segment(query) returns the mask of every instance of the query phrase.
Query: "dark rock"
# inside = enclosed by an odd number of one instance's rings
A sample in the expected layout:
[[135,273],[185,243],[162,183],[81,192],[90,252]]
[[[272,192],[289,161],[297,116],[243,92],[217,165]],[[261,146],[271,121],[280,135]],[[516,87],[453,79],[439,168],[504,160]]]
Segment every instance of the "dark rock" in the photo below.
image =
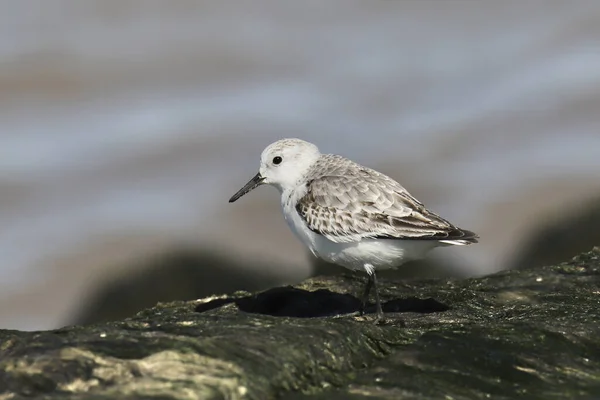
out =
[[294,287],[275,288],[259,294],[243,292],[196,301],[161,304],[122,321],[41,332],[0,331],[0,399],[33,396],[42,399],[262,399],[274,398],[367,399],[470,399],[475,398],[592,399],[600,396],[600,247],[561,265],[506,271],[477,279],[402,281],[379,279],[387,320],[383,325],[374,325],[368,317],[355,316],[364,279],[353,275],[314,278]]
[[[204,303],[196,307],[196,312],[203,312],[231,303],[235,303],[239,310],[245,312],[276,316],[283,316],[301,318],[323,317],[354,313],[359,310],[360,300],[352,295],[336,293],[326,289],[320,289],[312,291],[291,287],[275,288],[258,294],[235,298],[221,298]],[[382,305],[384,312],[392,313],[403,312],[415,312],[426,313],[446,311],[449,307],[431,298],[422,300],[412,297],[405,299],[393,299]],[[365,311],[367,313],[375,311],[375,304],[370,304]]]

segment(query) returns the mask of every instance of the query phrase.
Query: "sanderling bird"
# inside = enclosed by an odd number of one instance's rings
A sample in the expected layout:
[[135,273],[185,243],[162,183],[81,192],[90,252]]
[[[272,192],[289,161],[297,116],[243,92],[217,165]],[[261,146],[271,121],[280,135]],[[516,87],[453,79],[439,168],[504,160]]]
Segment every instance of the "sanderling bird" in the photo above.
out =
[[310,250],[314,256],[352,270],[363,270],[369,275],[362,298],[360,313],[364,313],[371,288],[375,291],[377,322],[383,317],[377,285],[376,271],[384,269],[397,268],[407,261],[421,258],[434,247],[477,243],[478,236],[473,232],[459,228],[429,210],[397,182],[388,176],[338,155],[322,154],[316,145],[299,139],[282,139],[267,146],[261,155],[259,172],[228,201],[233,202],[257,187],[264,184],[275,186],[281,194],[281,203],[285,219],[293,232]]

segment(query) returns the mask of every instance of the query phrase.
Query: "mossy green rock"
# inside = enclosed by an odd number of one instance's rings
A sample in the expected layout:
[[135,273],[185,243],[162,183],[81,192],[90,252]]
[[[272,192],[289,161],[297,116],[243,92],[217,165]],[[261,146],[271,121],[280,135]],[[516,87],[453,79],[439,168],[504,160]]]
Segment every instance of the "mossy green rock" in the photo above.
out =
[[258,399],[283,398],[356,399],[435,399],[534,398],[545,399],[600,398],[600,248],[560,265],[508,271],[480,278],[461,280],[392,281],[380,278],[381,292],[388,321],[383,325],[375,325],[368,319],[351,314],[359,306],[355,296],[361,292],[365,278],[348,275],[315,278],[293,288],[279,288],[258,294],[240,293],[195,301],[160,304],[123,321],[40,332],[0,331],[0,399],[36,398],[45,399]]

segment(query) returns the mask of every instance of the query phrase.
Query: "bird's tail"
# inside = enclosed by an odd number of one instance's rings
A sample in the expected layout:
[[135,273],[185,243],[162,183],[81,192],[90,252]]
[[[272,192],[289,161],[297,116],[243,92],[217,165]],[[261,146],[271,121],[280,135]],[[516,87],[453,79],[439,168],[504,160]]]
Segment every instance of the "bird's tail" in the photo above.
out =
[[478,240],[479,236],[473,232],[471,231],[460,229],[460,231],[462,234],[460,239],[445,240],[441,240],[440,243],[443,243],[449,245],[467,245],[471,244],[478,243]]

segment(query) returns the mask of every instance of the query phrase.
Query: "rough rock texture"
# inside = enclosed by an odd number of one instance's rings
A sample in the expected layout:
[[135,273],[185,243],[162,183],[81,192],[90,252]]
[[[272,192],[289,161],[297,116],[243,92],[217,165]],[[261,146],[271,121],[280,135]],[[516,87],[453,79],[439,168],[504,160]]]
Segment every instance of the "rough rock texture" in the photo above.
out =
[[123,321],[42,332],[0,331],[0,400],[33,396],[43,399],[254,399],[284,398],[353,399],[365,398],[420,399],[538,398],[543,399],[600,398],[600,248],[560,265],[508,271],[485,277],[458,281],[444,280],[424,280],[409,282],[379,280],[389,323],[376,326],[367,319],[345,314],[356,311],[364,277],[346,276],[314,278],[296,287],[277,288],[255,295],[243,293],[190,302],[163,303]]

